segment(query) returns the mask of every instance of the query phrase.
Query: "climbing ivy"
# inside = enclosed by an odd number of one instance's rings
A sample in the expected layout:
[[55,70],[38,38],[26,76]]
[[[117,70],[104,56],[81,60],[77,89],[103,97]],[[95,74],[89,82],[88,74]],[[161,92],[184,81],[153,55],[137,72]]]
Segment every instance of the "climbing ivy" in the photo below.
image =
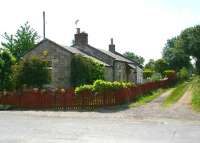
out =
[[98,62],[91,58],[85,57],[78,54],[78,55],[73,56],[71,63],[71,80],[72,86],[79,86],[85,84],[92,84],[95,80],[100,79],[104,79],[104,75],[105,69],[104,65]]

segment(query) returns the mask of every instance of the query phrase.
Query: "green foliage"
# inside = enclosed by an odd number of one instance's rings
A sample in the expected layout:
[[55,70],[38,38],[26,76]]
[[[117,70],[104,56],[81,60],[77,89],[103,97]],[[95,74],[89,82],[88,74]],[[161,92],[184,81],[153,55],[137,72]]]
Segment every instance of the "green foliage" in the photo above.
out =
[[188,69],[192,67],[190,60],[190,57],[184,50],[181,46],[182,45],[182,41],[181,41],[180,37],[175,37],[170,39],[169,39],[166,44],[163,50],[163,59],[168,63],[169,69],[173,69],[177,72],[183,67],[187,67]]
[[18,75],[17,73],[17,78],[18,86],[20,87],[24,85],[26,85],[28,87],[36,87],[40,88],[45,84],[46,84],[50,83],[51,77],[49,72],[48,65],[46,61],[43,61],[35,57],[33,58],[23,61],[18,65],[17,69]]
[[84,57],[80,55],[75,55],[72,60],[71,65],[71,82],[73,86],[77,86],[85,84],[92,84],[95,80],[100,79],[104,79],[104,75],[105,69],[104,65],[101,64],[90,58]]
[[154,72],[150,80],[153,81],[158,81],[162,79],[162,75],[161,74],[156,72],[155,74]]
[[36,43],[39,38],[39,37],[36,31],[30,27],[29,23],[27,21],[24,25],[19,28],[14,36],[9,34],[5,32],[3,36],[5,42],[0,43],[4,46],[4,47],[10,51],[13,56],[18,60],[22,57],[30,50],[34,47]]
[[84,85],[77,87],[76,86],[75,92],[78,96],[81,92],[88,91],[94,92],[96,93],[100,93],[110,91],[114,91],[118,90],[122,88],[128,88],[134,86],[134,84],[129,82],[116,82],[118,81],[112,82],[101,80],[97,80],[92,84],[94,85]]
[[200,58],[200,41],[199,43],[200,35],[200,25],[196,25],[196,26],[188,28],[181,32],[180,37],[182,41],[182,48],[184,48],[184,50],[192,56],[193,56],[198,59]]
[[93,91],[93,85],[84,85],[77,87],[75,90],[75,94],[78,95],[83,92],[85,92],[89,91],[89,92]]
[[179,80],[181,81],[188,80],[190,76],[188,70],[184,67],[178,72],[178,76],[177,74]]
[[168,65],[166,61],[163,59],[157,59],[159,60],[155,61],[155,70],[157,73],[161,73],[162,77],[164,75],[164,71],[168,69]]
[[148,63],[145,65],[145,69],[149,69],[153,71],[155,71],[155,61],[152,59],[150,59]]
[[137,55],[132,52],[125,52],[123,55],[129,59],[137,62],[141,65],[143,65],[145,60],[144,59],[143,57]]
[[150,78],[152,77],[150,76],[152,76],[154,72],[150,69],[144,69],[143,75],[145,79]]
[[192,106],[194,110],[200,112],[200,87],[199,89],[200,85],[200,77],[195,77],[192,82]]
[[5,90],[12,90],[14,87],[14,85],[12,73],[13,73],[12,70],[12,66],[13,66],[15,62],[15,58],[11,55],[9,51],[5,50],[1,51],[0,52],[0,91]]
[[165,70],[164,72],[164,76],[167,77],[171,77],[175,76],[176,72],[173,70]]

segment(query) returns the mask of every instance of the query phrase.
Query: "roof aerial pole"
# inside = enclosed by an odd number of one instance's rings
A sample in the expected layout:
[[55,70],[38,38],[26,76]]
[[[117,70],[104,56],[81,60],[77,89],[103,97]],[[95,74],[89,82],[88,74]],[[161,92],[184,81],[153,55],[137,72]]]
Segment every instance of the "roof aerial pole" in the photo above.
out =
[[45,11],[43,11],[43,39],[45,39]]

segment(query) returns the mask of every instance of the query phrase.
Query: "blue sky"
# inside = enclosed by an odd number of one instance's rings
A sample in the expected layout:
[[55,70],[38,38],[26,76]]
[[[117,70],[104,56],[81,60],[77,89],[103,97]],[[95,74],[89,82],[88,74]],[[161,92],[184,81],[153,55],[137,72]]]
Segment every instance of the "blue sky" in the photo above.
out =
[[200,11],[199,9],[200,1],[196,0],[56,0],[21,0],[15,1],[8,0],[4,1],[1,1],[0,12],[1,21],[0,28],[0,32],[1,36],[5,32],[14,33],[19,26],[28,20],[32,27],[38,31],[39,35],[42,35],[42,11],[46,10],[46,34],[48,38],[62,45],[70,45],[76,28],[74,23],[78,18],[80,21],[78,25],[81,29],[89,34],[89,43],[97,48],[108,49],[108,45],[112,36],[116,46],[116,50],[122,53],[126,51],[130,51],[142,56],[147,60],[151,58],[156,59],[160,58],[162,50],[167,39],[177,35],[185,28],[198,24],[200,24]]

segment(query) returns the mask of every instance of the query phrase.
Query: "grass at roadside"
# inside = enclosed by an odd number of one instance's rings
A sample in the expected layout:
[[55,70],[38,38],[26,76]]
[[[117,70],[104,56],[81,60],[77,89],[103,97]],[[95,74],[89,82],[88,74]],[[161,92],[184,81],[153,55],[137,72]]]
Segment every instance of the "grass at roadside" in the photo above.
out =
[[195,111],[200,112],[200,77],[195,77],[195,79],[193,83],[192,84],[192,107]]
[[160,89],[150,92],[147,93],[143,95],[138,96],[135,100],[129,103],[124,103],[126,104],[119,105],[112,107],[112,111],[115,111],[116,112],[120,110],[124,110],[129,108],[133,108],[143,105],[152,101],[156,98],[160,96],[160,95],[168,90],[169,89]]
[[129,104],[128,107],[131,108],[137,107],[145,104],[150,102],[159,96],[167,90],[168,89],[159,89],[155,91],[153,91],[138,97],[134,102]]
[[163,105],[165,107],[169,107],[178,101],[184,94],[188,88],[189,87],[189,83],[187,82],[185,82],[178,85],[178,86],[174,88],[171,94],[172,95],[170,95],[164,100]]

